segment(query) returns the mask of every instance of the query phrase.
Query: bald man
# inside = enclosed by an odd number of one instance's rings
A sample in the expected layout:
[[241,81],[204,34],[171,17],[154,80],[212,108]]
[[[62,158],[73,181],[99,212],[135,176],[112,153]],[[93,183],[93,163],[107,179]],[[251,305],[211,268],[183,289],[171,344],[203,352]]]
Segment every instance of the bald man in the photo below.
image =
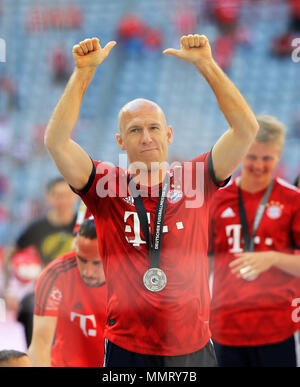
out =
[[171,55],[193,64],[197,71],[206,79],[216,96],[220,108],[228,122],[229,128],[216,143],[211,151],[169,170],[167,163],[168,149],[173,140],[173,128],[168,123],[162,110],[155,102],[141,98],[128,102],[121,110],[119,116],[119,133],[115,136],[119,148],[127,153],[129,164],[128,170],[92,160],[82,148],[70,138],[79,114],[82,98],[98,66],[105,60],[116,43],[112,41],[102,48],[98,38],[86,39],[73,47],[75,69],[47,127],[45,138],[45,145],[63,176],[80,196],[94,216],[97,231],[100,254],[102,258],[108,289],[105,366],[141,367],[150,366],[217,366],[209,328],[209,310],[210,300],[207,273],[207,228],[209,204],[218,187],[224,185],[241,161],[255,137],[258,127],[254,114],[243,97],[213,59],[208,39],[202,35],[188,35],[182,37],[180,50],[167,49],[162,54]]

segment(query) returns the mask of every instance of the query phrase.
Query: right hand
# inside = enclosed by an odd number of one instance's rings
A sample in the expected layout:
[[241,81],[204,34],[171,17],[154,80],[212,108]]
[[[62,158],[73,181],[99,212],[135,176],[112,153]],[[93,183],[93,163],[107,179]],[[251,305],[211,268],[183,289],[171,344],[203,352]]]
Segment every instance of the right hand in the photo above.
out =
[[78,44],[73,46],[73,57],[77,68],[88,68],[95,67],[95,68],[99,65],[106,59],[110,52],[112,48],[116,45],[116,41],[110,41],[103,49],[101,46],[98,38],[93,38],[91,39],[86,39]]

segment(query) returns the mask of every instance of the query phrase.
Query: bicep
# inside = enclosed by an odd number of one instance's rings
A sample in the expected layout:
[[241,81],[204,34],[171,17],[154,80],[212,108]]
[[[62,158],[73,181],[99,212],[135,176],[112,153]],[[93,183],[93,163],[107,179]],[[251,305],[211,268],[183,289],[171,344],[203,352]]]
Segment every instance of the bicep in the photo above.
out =
[[233,174],[233,173],[238,167],[242,161],[246,154],[253,141],[252,137],[239,133],[230,128],[218,139],[212,150],[212,157],[214,169],[215,176],[218,181],[223,181]]
[[88,181],[93,168],[93,164],[90,158],[86,152],[76,143],[72,139],[65,144],[63,148],[48,149],[58,169],[68,183],[73,187],[78,190],[84,188]]

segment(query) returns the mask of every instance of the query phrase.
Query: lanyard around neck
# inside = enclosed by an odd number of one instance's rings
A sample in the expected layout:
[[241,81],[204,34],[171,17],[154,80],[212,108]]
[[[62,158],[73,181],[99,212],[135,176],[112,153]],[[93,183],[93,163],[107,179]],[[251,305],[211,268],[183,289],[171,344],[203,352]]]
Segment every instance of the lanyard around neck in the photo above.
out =
[[273,179],[272,179],[264,195],[261,200],[257,210],[255,216],[253,224],[253,228],[251,237],[250,237],[245,207],[243,201],[240,185],[239,183],[238,188],[239,214],[242,227],[242,234],[244,242],[244,250],[249,252],[250,251],[254,251],[254,238],[261,220],[267,203],[271,193],[273,185]]
[[159,268],[160,264],[160,255],[162,244],[162,236],[163,224],[166,207],[166,200],[167,194],[169,190],[169,177],[167,173],[162,185],[160,192],[157,204],[155,216],[155,220],[153,238],[153,243],[151,240],[146,210],[143,201],[141,197],[137,191],[135,184],[131,178],[130,179],[129,184],[138,216],[145,239],[146,237],[146,242],[149,252],[150,268]]

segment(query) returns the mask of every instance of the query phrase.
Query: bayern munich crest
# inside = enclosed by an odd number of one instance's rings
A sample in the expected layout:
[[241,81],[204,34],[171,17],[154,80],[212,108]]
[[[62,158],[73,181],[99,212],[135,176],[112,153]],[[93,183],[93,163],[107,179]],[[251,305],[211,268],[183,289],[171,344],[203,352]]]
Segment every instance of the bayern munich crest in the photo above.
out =
[[178,202],[182,199],[183,195],[183,192],[180,190],[173,189],[169,191],[167,195],[167,199],[170,204],[174,204]]
[[266,215],[271,219],[277,219],[281,217],[282,213],[282,211],[283,205],[282,205],[278,202],[274,202],[272,201],[268,206],[266,210]]

